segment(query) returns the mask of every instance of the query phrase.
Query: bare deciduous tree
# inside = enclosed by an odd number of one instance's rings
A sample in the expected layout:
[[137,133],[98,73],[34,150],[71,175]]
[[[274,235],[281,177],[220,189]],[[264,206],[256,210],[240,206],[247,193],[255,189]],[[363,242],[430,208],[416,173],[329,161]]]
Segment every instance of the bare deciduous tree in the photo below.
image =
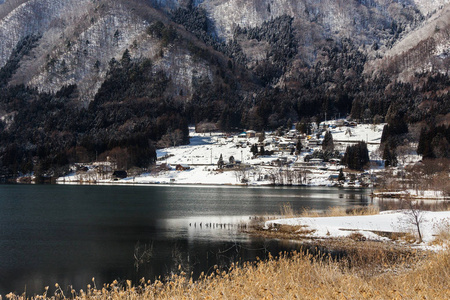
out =
[[417,231],[418,236],[419,238],[419,242],[422,242],[423,240],[421,227],[426,220],[425,217],[426,212],[422,209],[420,203],[417,201],[411,199],[407,199],[408,209],[405,210],[406,220],[410,225],[414,226]]
[[240,166],[239,168],[235,169],[235,176],[237,181],[243,183],[244,183],[248,182],[249,172],[248,168],[244,166]]

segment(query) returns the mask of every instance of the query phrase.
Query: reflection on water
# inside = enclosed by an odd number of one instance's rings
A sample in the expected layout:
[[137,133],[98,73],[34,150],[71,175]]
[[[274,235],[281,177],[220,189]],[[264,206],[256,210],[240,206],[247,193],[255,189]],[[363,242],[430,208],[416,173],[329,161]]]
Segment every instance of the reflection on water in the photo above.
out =
[[368,190],[325,188],[268,188],[169,186],[70,186],[52,185],[0,185],[0,294],[4,295],[12,291],[22,293],[26,289],[29,295],[42,292],[45,286],[53,286],[57,282],[64,287],[71,285],[78,290],[90,283],[92,276],[96,278],[97,285],[118,280],[131,279],[135,281],[143,277],[150,279],[176,271],[179,265],[189,274],[193,272],[194,278],[216,264],[225,265],[231,261],[253,260],[257,256],[263,258],[270,252],[277,254],[280,250],[298,246],[294,244],[288,246],[275,241],[266,241],[250,237],[240,232],[239,227],[250,222],[254,216],[269,215],[278,215],[283,204],[288,202],[296,212],[306,208],[321,210],[336,206],[345,207],[369,204]]
[[192,217],[186,218],[166,219],[158,221],[158,227],[165,236],[169,238],[185,238],[189,240],[220,241],[233,240],[243,242],[248,241],[249,237],[240,233],[240,229],[250,222],[250,216],[212,216],[210,217]]
[[368,195],[363,193],[346,193],[344,194],[340,193],[339,196],[340,199],[345,199],[352,203],[360,203],[360,205],[366,205],[369,203],[368,200]]

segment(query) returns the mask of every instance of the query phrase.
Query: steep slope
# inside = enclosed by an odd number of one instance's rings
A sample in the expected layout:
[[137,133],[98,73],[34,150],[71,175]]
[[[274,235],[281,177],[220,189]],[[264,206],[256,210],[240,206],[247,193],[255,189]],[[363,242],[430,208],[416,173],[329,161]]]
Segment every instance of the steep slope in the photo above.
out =
[[401,3],[394,1],[336,1],[332,0],[310,1],[303,1],[283,0],[279,1],[265,0],[256,0],[248,1],[236,0],[222,1],[210,0],[202,3],[215,24],[218,36],[233,39],[234,27],[252,28],[261,26],[263,22],[285,15],[292,17],[296,33],[296,37],[299,41],[299,47],[304,48],[312,47],[317,49],[318,40],[335,39],[349,39],[358,45],[372,45],[375,41],[380,47],[389,46],[397,35],[414,27],[423,18],[414,5],[408,1]]
[[415,73],[422,73],[426,71],[448,73],[450,69],[450,4],[447,4],[439,9],[418,28],[410,32],[403,38],[396,43],[392,48],[385,52],[384,58],[375,62],[368,68],[368,72],[372,71],[376,69],[378,73],[382,71],[389,74],[393,75],[403,81],[407,82],[411,80]]
[[43,33],[55,26],[51,26],[52,21],[56,19],[61,18],[64,11],[75,10],[79,10],[84,6],[90,2],[86,0],[84,1],[72,1],[68,3],[64,1],[8,1],[0,6],[1,17],[0,22],[0,38],[1,42],[0,53],[0,66],[4,65],[8,59],[13,49],[20,40],[26,36],[32,34],[39,32]]
[[[301,1],[283,0],[279,1],[263,0],[253,0],[249,1],[235,0],[222,1],[208,0],[193,5],[205,10],[206,14],[210,21],[208,29],[212,35],[231,44],[234,49],[228,53],[240,62],[245,63],[251,68],[271,55],[271,42],[259,34],[263,31],[278,35],[287,29],[272,21],[284,16],[292,17],[291,29],[294,37],[296,57],[290,62],[295,65],[313,65],[317,60],[320,49],[328,44],[331,39],[337,42],[348,40],[371,59],[378,57],[398,55],[393,53],[408,51],[411,47],[416,46],[419,41],[433,37],[436,41],[434,57],[446,52],[448,37],[446,33],[447,24],[449,19],[445,8],[450,0],[435,0],[431,1],[417,0],[392,1],[378,0],[338,1],[331,0],[311,1]],[[431,32],[430,27],[436,28],[436,33]],[[424,64],[413,62],[423,68]],[[370,72],[371,64],[367,64]],[[446,64],[439,61],[438,65]]]
[[[5,59],[0,74],[0,176],[15,176],[19,171],[47,175],[59,174],[67,163],[77,161],[87,161],[108,156],[122,158],[120,165],[145,167],[155,160],[154,145],[165,146],[187,142],[187,125],[194,114],[199,120],[209,118],[218,119],[225,106],[232,106],[234,111],[240,109],[236,104],[236,78],[227,67],[227,60],[222,54],[207,47],[178,25],[170,21],[164,13],[138,1],[61,1],[57,3],[41,2],[31,0],[12,9],[10,14],[2,20],[2,34],[4,38],[0,42]],[[19,40],[17,46],[6,49],[14,40]],[[242,73],[236,67],[237,77],[245,76],[245,69]],[[24,15],[31,19],[27,26]],[[189,109],[183,105],[189,101]]]

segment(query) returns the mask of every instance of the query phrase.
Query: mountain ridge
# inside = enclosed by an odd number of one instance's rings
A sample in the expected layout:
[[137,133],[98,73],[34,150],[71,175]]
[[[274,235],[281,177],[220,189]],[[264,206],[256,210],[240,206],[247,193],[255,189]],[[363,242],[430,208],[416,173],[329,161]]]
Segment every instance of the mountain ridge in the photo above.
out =
[[[77,82],[82,91],[80,96],[85,103],[92,100],[102,81],[107,69],[107,62],[113,57],[117,59],[128,47],[136,57],[154,57],[159,49],[144,36],[145,29],[151,21],[133,12],[144,6],[146,11],[152,9],[154,19],[165,19],[165,23],[170,23],[170,14],[175,8],[190,7],[200,7],[204,9],[211,25],[208,33],[229,44],[234,43],[248,59],[249,66],[254,66],[256,62],[264,59],[268,46],[264,47],[264,41],[256,41],[243,35],[236,36],[236,28],[252,29],[262,25],[263,23],[285,15],[293,17],[293,33],[297,42],[297,59],[311,66],[317,61],[317,50],[329,39],[351,39],[357,47],[365,47],[364,51],[370,56],[392,56],[394,49],[405,48],[407,38],[399,39],[414,30],[415,24],[423,18],[418,11],[429,12],[448,4],[448,0],[434,1],[426,6],[424,1],[355,1],[355,5],[351,2],[325,0],[317,2],[284,0],[280,1],[242,1],[236,0],[224,1],[132,1],[128,8],[120,1],[32,1],[9,1],[0,6],[12,5],[16,2],[18,6],[5,17],[0,20],[3,30],[0,31],[0,67],[5,64],[15,45],[26,35],[39,32],[43,35],[41,45],[34,51],[41,50],[23,61],[22,66],[12,80],[12,84],[24,84],[36,87],[40,90],[55,92],[62,87]],[[378,24],[383,30],[393,25],[399,28],[398,33],[378,35],[379,30],[373,28],[371,21],[384,16],[385,20]],[[405,18],[398,18],[403,24],[396,25],[392,15],[401,15],[407,12],[414,20],[408,24]],[[121,35],[114,39],[120,27],[126,24]],[[158,13],[158,8],[153,8],[147,4],[152,3],[164,9]],[[376,52],[369,49],[375,44],[378,49]],[[143,45],[136,45],[136,40],[143,40]],[[445,43],[439,46],[445,50],[449,46]],[[190,81],[186,76],[177,82]],[[357,13],[351,14],[352,8],[356,8]],[[96,63],[98,70],[91,70]],[[72,52],[84,52],[84,56]],[[380,14],[375,18],[369,15]],[[92,44],[82,46],[83,42]],[[68,70],[68,74],[60,74]]]

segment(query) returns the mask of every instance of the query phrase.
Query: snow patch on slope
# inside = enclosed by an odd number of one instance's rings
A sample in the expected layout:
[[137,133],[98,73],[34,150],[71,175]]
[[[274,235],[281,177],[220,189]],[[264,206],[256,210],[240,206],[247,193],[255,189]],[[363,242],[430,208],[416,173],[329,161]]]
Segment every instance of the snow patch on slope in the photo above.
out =
[[423,15],[428,15],[429,13],[433,13],[433,11],[435,11],[450,3],[450,0],[414,0],[414,2]]
[[[394,46],[393,48],[386,52],[386,56],[393,56],[405,52],[414,47],[421,41],[426,38],[435,35],[439,35],[439,30],[448,27],[450,23],[450,5],[449,5],[434,15],[422,26],[418,28],[409,34],[403,39]],[[448,40],[443,39],[442,42],[448,42]]]
[[18,42],[27,35],[45,32],[51,27],[53,20],[61,18],[65,11],[75,11],[91,1],[87,0],[76,1],[72,0],[67,1],[37,0],[31,0],[21,5],[16,8],[4,18],[0,20],[0,67],[4,66]]
[[[66,12],[65,17],[78,18],[83,21],[78,22],[76,28],[67,28],[58,32],[67,40],[63,43],[59,43],[45,55],[41,54],[49,50],[44,45],[55,45],[51,41],[54,37],[52,31],[47,31],[43,37],[43,42],[36,50],[40,55],[35,55],[44,59],[44,61],[40,61],[38,66],[39,72],[33,72],[32,54],[17,73],[22,74],[33,74],[33,78],[23,78],[24,82],[46,92],[56,91],[66,85],[77,84],[81,100],[88,102],[92,99],[99,88],[108,69],[108,63],[113,57],[119,61],[125,49],[130,48],[133,55],[131,46],[134,40],[141,40],[140,36],[145,32],[146,23],[136,17],[128,10],[119,5],[110,7],[108,12],[93,22],[89,21],[92,11],[88,7],[84,7],[87,11],[75,13]],[[97,61],[99,62],[98,71],[93,71]],[[147,53],[154,49],[148,44]],[[17,76],[13,79],[21,81]]]

